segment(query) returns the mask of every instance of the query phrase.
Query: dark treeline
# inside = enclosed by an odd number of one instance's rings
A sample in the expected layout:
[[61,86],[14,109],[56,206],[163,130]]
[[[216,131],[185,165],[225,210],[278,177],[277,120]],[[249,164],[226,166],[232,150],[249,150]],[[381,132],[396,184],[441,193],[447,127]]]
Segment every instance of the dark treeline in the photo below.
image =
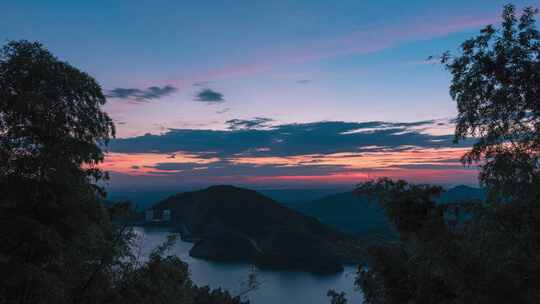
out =
[[372,263],[371,268],[360,270],[356,283],[363,289],[367,303],[540,303],[540,44],[540,33],[536,30],[535,9],[528,8],[518,15],[510,4],[504,8],[502,25],[499,30],[491,26],[484,28],[478,36],[463,42],[459,56],[444,54],[440,59],[453,76],[450,92],[458,107],[455,135],[456,142],[471,136],[478,140],[462,160],[466,164],[479,163],[481,167],[479,179],[489,195],[485,201],[466,200],[447,204],[437,204],[435,199],[443,190],[439,186],[409,184],[405,182],[382,179],[360,185],[357,190],[358,194],[369,195],[383,207],[399,234],[399,241],[370,248]]
[[164,255],[170,242],[155,250],[146,262],[137,261],[130,251],[133,234],[130,228],[119,223],[130,213],[127,205],[104,206],[104,190],[98,185],[108,177],[96,167],[104,158],[103,148],[114,135],[113,121],[100,109],[106,100],[98,83],[90,76],[59,60],[38,43],[23,41],[13,41],[4,46],[0,53],[0,303],[198,303],[202,304],[221,303],[241,303],[240,298],[234,298],[224,291],[195,286],[190,279],[187,266],[176,257]]

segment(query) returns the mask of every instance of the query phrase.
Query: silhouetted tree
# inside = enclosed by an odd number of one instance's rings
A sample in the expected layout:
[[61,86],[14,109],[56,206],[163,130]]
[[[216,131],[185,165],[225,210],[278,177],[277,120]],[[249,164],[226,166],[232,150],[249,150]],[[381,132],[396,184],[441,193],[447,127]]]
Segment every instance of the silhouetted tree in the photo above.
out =
[[372,262],[368,269],[360,269],[356,283],[363,289],[367,303],[540,303],[540,179],[539,173],[540,115],[540,37],[534,17],[536,9],[526,8],[518,19],[512,4],[504,7],[502,27],[499,31],[491,26],[484,28],[479,36],[463,42],[460,56],[452,57],[449,53],[443,54],[442,61],[453,75],[450,91],[458,106],[458,114],[455,136],[456,142],[472,136],[477,140],[472,149],[462,159],[465,164],[478,163],[482,166],[479,178],[490,194],[486,201],[466,201],[438,205],[435,200],[442,190],[439,186],[411,185],[405,182],[382,179],[360,185],[356,192],[369,196],[383,207],[401,238],[397,242],[375,246],[370,249]]
[[328,289],[327,296],[331,299],[330,303],[333,304],[347,304],[346,296],[345,292],[339,292],[339,293],[332,289],[330,289],[329,291]]
[[116,237],[105,216],[99,200],[100,188],[95,184],[105,176],[95,166],[104,158],[99,144],[105,144],[114,134],[113,122],[99,107],[106,102],[101,90],[94,79],[66,63],[58,60],[39,44],[25,41],[15,41],[7,44],[0,53],[0,194],[0,229],[2,233],[0,237],[0,262],[5,276],[0,284],[3,296],[18,303],[49,302],[61,303],[80,292],[93,270],[106,260],[113,259],[115,251],[105,252]]
[[156,249],[147,262],[138,261],[131,253],[130,246],[133,235],[125,220],[125,215],[132,213],[128,204],[124,203],[104,207],[104,190],[98,184],[108,177],[97,166],[104,158],[103,146],[114,136],[114,124],[101,107],[106,101],[99,85],[93,78],[55,57],[40,44],[26,41],[12,41],[0,50],[0,296],[0,303],[215,303],[240,304],[241,300],[222,291],[196,287],[190,280],[186,264],[173,256],[165,256],[166,249],[172,245],[172,239]]
[[468,136],[473,136],[478,139],[471,151],[464,155],[463,161],[467,163],[483,161],[480,181],[491,190],[502,194],[506,197],[512,196],[529,195],[526,190],[530,190],[530,184],[539,184],[540,127],[540,33],[537,29],[535,17],[537,9],[531,7],[524,9],[520,17],[516,15],[514,6],[506,5],[502,14],[503,21],[500,30],[490,26],[484,28],[479,36],[469,39],[462,44],[460,56],[454,57],[449,53],[442,55],[442,62],[453,75],[450,93],[453,99],[457,102],[458,114],[455,132],[455,142],[464,139]]

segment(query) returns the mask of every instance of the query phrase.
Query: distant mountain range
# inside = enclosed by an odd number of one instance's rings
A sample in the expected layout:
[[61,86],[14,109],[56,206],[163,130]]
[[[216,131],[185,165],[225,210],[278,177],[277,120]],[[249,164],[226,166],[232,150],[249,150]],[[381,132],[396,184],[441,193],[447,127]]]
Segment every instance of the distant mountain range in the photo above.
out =
[[387,236],[392,234],[391,226],[383,210],[374,202],[368,202],[367,199],[359,197],[351,191],[329,195],[322,198],[311,201],[290,203],[286,205],[306,215],[315,217],[324,223],[344,232],[359,236],[376,235],[374,234]]
[[314,217],[306,216],[299,212],[281,205],[272,199],[255,191],[231,186],[213,186],[203,190],[180,193],[170,197],[154,205],[153,212],[162,213],[167,209],[171,214],[172,224],[183,233],[183,236],[195,242],[190,255],[201,258],[222,261],[250,261],[262,267],[304,270],[319,273],[334,273],[342,270],[342,265],[360,254],[354,251],[357,242],[352,237],[322,223]]
[[478,188],[471,187],[463,185],[461,185],[449,189],[442,194],[440,198],[437,199],[438,202],[443,203],[457,202],[465,200],[486,200],[486,194],[485,190]]
[[[359,237],[373,236],[375,235],[390,236],[393,234],[393,230],[385,215],[383,210],[374,202],[369,202],[367,198],[358,196],[351,191],[329,195],[322,198],[310,201],[294,202],[283,204],[307,215],[312,216],[329,225],[343,232],[349,233]],[[485,199],[485,193],[482,189],[461,185],[449,189],[442,194],[436,201],[443,203],[456,202],[461,200],[472,199],[481,200]]]
[[[306,215],[315,217],[324,223],[344,232],[358,236],[373,235],[391,235],[392,231],[382,210],[374,203],[370,203],[364,198],[360,198],[345,189],[330,188],[332,189],[271,189],[257,190],[263,194],[284,206],[298,211]],[[155,204],[176,193],[174,190],[165,190],[161,191],[111,191],[108,198],[115,201],[128,200],[134,203],[139,210],[143,210]],[[468,199],[485,199],[485,192],[481,189],[462,185],[448,189],[438,200],[443,203]]]

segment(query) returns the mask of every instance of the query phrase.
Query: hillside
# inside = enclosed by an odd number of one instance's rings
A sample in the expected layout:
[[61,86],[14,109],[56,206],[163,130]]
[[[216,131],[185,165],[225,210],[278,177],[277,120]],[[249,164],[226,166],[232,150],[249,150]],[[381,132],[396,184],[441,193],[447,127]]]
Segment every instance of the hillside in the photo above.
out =
[[437,200],[440,203],[446,203],[457,202],[467,200],[486,200],[486,193],[484,189],[478,188],[462,185],[460,185],[449,189],[442,194]]
[[[331,195],[313,201],[296,203],[288,203],[287,206],[309,216],[312,216],[318,219],[323,223],[331,226],[341,231],[363,238],[368,238],[378,236],[388,237],[394,234],[393,230],[385,215],[383,210],[374,202],[370,202],[364,197],[360,197],[350,191]],[[468,199],[481,200],[485,198],[485,192],[481,189],[462,185],[448,189],[436,200],[440,203],[444,203],[455,202]]]
[[360,198],[352,192],[347,192],[330,195],[314,201],[291,205],[296,210],[307,215],[315,217],[322,222],[335,228],[341,231],[356,235],[366,236],[365,235],[381,234],[386,235],[391,233],[390,225],[382,209],[375,203],[371,203],[364,199]]
[[181,193],[170,197],[155,205],[154,210],[171,210],[171,222],[187,236],[196,241],[190,252],[191,256],[213,260],[229,261],[240,260],[253,262],[263,267],[304,270],[321,273],[331,273],[341,271],[343,263],[350,260],[345,252],[350,252],[352,238],[320,222],[315,218],[306,216],[297,211],[285,207],[273,200],[255,191],[231,186],[213,186],[203,190]]

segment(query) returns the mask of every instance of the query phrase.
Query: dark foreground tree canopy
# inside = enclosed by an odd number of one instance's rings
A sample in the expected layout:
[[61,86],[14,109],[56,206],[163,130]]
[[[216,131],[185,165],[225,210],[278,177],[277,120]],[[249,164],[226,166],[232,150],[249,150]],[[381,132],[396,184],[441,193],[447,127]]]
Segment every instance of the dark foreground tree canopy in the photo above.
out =
[[540,141],[540,33],[537,29],[535,17],[538,9],[526,8],[519,16],[515,11],[515,6],[508,5],[504,8],[501,27],[497,29],[491,26],[484,28],[479,36],[469,39],[462,44],[460,56],[453,57],[448,53],[442,57],[442,61],[453,76],[450,93],[457,103],[458,111],[457,123],[455,131],[455,141],[461,140],[470,135],[478,138],[471,151],[464,155],[463,161],[469,163],[483,160],[480,181],[486,185],[506,196],[528,195],[524,191],[535,178],[537,183]]
[[435,201],[443,189],[429,185],[411,185],[403,181],[380,180],[360,185],[356,192],[369,195],[382,206],[400,236],[400,242],[371,247],[372,264],[370,268],[360,270],[357,283],[363,289],[367,303],[540,303],[540,34],[536,28],[536,9],[526,8],[519,16],[512,5],[504,7],[502,27],[498,29],[489,26],[482,30],[480,35],[463,43],[459,56],[444,55],[442,61],[453,75],[450,92],[459,107],[455,137],[458,142],[468,136],[475,136],[477,141],[472,150],[463,157],[463,163],[479,162],[481,169],[479,179],[489,194],[485,201],[473,200],[441,204]]
[[0,51],[0,194],[0,303],[241,303],[240,299],[230,296],[227,292],[197,287],[191,282],[186,265],[177,258],[163,255],[163,249],[153,253],[148,262],[141,263],[131,256],[129,245],[133,237],[130,228],[116,224],[111,219],[122,214],[123,206],[107,208],[103,205],[103,191],[97,184],[106,177],[96,166],[104,157],[102,148],[114,135],[114,124],[101,107],[106,101],[99,85],[93,78],[70,65],[57,59],[40,44],[26,41],[12,41]]

